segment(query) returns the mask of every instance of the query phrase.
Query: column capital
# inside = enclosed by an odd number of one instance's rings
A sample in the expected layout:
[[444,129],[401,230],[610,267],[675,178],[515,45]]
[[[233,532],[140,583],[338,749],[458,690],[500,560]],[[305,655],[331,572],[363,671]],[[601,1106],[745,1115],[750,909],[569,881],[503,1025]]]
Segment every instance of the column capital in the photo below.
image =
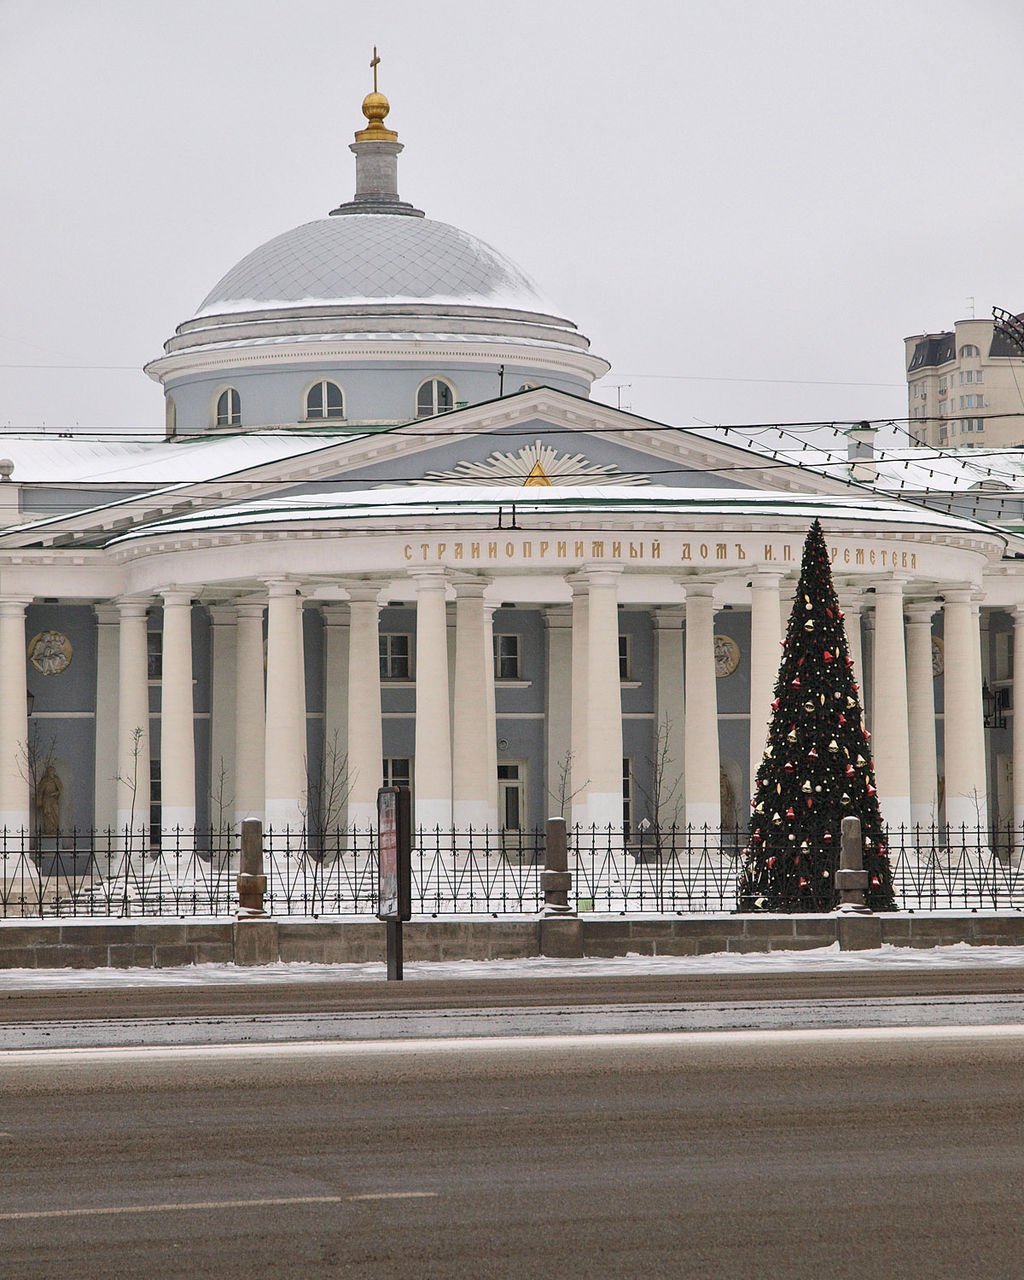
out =
[[455,589],[457,599],[482,598],[490,583],[489,579],[476,576],[459,574],[451,576],[450,580]]
[[348,626],[350,619],[350,611],[347,603],[339,602],[324,603],[320,608],[321,616],[325,627]]
[[122,620],[133,618],[148,617],[148,610],[152,607],[153,601],[151,597],[119,597],[115,603]]
[[237,610],[234,604],[227,604],[222,603],[208,605],[207,609],[212,626],[234,626],[237,620]]
[[117,604],[113,602],[95,602],[92,607],[98,625],[115,625],[119,623],[121,615]]
[[747,584],[751,590],[779,589],[785,574],[784,570],[765,565],[758,565],[752,572]]
[[685,618],[685,606],[681,604],[656,606],[652,611],[653,625],[656,630],[680,630]]
[[973,585],[964,584],[955,586],[943,591],[942,604],[972,604],[984,598]]
[[543,607],[542,614],[546,627],[550,629],[570,629],[572,624],[572,616],[571,605],[565,604]]
[[905,614],[908,624],[926,624],[930,626],[933,616],[940,607],[937,601],[909,601],[905,606]]
[[874,585],[874,589],[876,596],[903,596],[905,584],[905,580],[897,578],[889,578],[876,581]]
[[251,619],[258,618],[262,621],[266,609],[267,601],[255,598],[248,597],[239,599],[235,607],[238,619]]
[[408,571],[415,584],[417,593],[423,591],[436,590],[445,591],[448,584],[447,572],[443,566],[432,566]]
[[623,571],[622,566],[589,563],[583,565],[571,577],[571,585],[575,586],[576,581],[588,588],[594,586],[609,586],[616,585],[621,578]]
[[170,585],[157,590],[157,594],[165,607],[181,606],[186,604],[191,606],[196,593],[196,589],[190,586]]
[[685,590],[687,602],[693,599],[709,599],[713,602],[715,587],[714,582],[700,581],[685,581],[681,584]]
[[0,600],[0,613],[9,616],[16,613],[21,614],[34,600],[35,596],[9,595],[1,595]]
[[273,578],[266,580],[265,584],[269,598],[281,598],[301,595],[299,584],[289,578]]

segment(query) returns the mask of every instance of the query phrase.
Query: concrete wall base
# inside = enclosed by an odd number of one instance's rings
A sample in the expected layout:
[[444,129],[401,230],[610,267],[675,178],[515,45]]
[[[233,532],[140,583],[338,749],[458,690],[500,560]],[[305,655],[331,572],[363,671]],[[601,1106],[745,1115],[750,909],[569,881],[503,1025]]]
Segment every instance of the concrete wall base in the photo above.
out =
[[[872,916],[838,914],[781,916],[751,915],[663,917],[496,918],[469,917],[412,921],[403,927],[405,960],[510,959],[534,957],[615,957],[630,954],[691,956],[724,952],[760,952],[822,948],[838,943],[844,951],[890,945],[921,948],[965,942],[974,945],[1024,945],[1024,913],[1010,911],[953,915],[890,913]],[[79,921],[8,919],[0,922],[0,968],[164,967],[208,963],[266,964],[278,962],[347,963],[384,962],[386,930],[377,920],[280,920],[190,922]]]

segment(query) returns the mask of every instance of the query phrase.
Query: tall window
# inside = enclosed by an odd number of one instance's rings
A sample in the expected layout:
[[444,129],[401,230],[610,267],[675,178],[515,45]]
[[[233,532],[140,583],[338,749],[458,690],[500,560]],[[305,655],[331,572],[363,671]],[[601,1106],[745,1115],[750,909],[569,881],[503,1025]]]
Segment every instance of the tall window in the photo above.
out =
[[335,383],[325,379],[314,384],[307,393],[306,398],[305,415],[307,419],[344,419],[344,402],[342,389]]
[[966,344],[961,349],[960,354],[961,358],[979,358],[980,354],[979,348],[975,345],[971,344]]
[[241,425],[240,396],[237,390],[233,388],[228,388],[219,395],[216,406],[216,426],[234,426]]
[[161,764],[159,760],[150,758],[150,842],[153,847],[160,847],[162,835],[162,800]]
[[633,812],[633,779],[630,758],[624,757],[622,761],[623,822],[624,836],[629,839],[631,832]]
[[494,672],[496,680],[520,680],[520,637],[516,634],[495,634],[493,638],[494,642]]
[[631,648],[629,636],[620,634],[618,638],[619,660],[619,672],[620,680],[627,681],[631,679]]
[[379,637],[380,674],[381,680],[407,680],[412,678],[411,647],[412,638],[410,634],[402,633],[381,633]]
[[450,384],[440,379],[435,378],[424,382],[418,390],[416,412],[416,417],[428,417],[450,411],[454,408],[454,392]]
[[384,757],[382,771],[383,785],[387,787],[400,786],[411,787],[412,769],[412,758]]
[[147,631],[147,677],[149,681],[160,681],[162,677],[162,648],[163,636],[161,632]]

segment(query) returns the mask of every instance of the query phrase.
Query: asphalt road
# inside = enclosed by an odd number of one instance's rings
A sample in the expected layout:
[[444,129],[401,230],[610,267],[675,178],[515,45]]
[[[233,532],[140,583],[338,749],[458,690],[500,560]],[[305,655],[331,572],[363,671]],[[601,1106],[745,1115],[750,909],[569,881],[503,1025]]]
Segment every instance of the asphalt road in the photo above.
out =
[[1024,1028],[742,1033],[269,1046],[239,1048],[9,1053],[0,1059],[0,1275],[7,1277],[275,1277],[685,1277],[943,1280],[1016,1280],[1024,1271],[1024,1078],[1020,1069]]

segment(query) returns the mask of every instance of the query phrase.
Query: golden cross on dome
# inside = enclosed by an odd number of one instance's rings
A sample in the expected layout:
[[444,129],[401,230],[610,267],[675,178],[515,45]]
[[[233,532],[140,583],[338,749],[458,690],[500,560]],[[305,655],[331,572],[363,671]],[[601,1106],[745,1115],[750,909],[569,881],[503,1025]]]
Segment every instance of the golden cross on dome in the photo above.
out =
[[373,92],[378,93],[378,77],[377,68],[381,60],[378,54],[377,47],[374,45],[372,59],[369,65],[373,73]]

